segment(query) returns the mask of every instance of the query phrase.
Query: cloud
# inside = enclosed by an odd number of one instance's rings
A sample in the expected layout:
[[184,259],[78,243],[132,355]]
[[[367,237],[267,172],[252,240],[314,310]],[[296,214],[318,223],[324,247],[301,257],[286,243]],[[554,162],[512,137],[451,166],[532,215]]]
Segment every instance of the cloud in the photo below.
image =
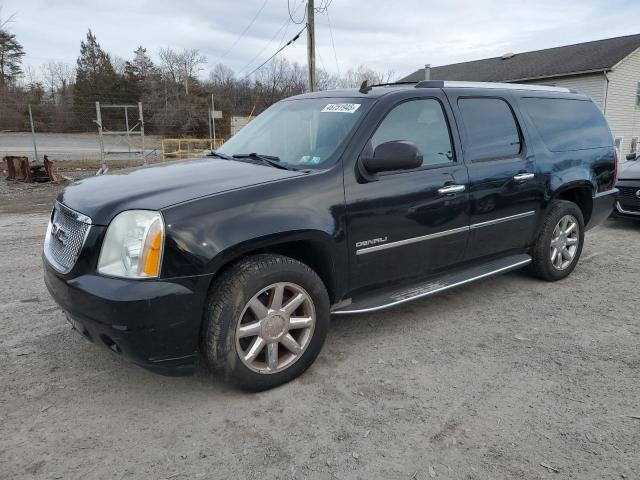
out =
[[[399,78],[428,63],[438,65],[501,55],[507,51],[520,52],[628,34],[638,33],[637,20],[640,16],[640,1],[579,0],[526,2],[521,0],[495,1],[460,0],[456,1],[392,0],[334,0],[327,14],[316,14],[317,64],[334,73],[362,64],[378,70],[394,70]],[[245,1],[185,0],[178,2],[163,0],[112,0],[108,2],[91,1],[1,0],[5,16],[16,11],[16,20],[10,27],[27,51],[26,63],[36,66],[50,60],[61,60],[73,63],[77,57],[80,43],[89,27],[93,30],[102,46],[113,55],[129,59],[137,45],[143,45],[154,56],[161,47],[199,48],[208,57],[209,69],[237,41],[236,46],[221,60],[239,74],[246,73],[261,63],[302,27],[290,21],[286,0],[269,0],[245,35],[239,38],[263,4],[263,0]],[[297,42],[281,54],[291,60],[306,64],[306,33]],[[301,0],[290,0],[291,8],[298,7],[293,17],[300,20],[305,8]],[[333,28],[335,55],[331,42],[329,19]]]

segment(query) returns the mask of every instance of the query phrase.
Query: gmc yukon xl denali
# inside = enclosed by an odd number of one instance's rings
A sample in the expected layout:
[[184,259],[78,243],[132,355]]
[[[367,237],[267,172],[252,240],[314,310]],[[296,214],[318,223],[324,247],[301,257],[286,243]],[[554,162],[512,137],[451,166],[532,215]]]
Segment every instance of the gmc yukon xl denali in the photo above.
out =
[[605,119],[591,99],[565,89],[543,86],[426,81],[303,94],[274,104],[208,157],[124,171],[79,181],[62,192],[54,204],[44,246],[45,279],[49,290],[74,327],[89,339],[150,370],[171,375],[192,373],[200,357],[224,378],[248,390],[264,390],[295,378],[312,364],[325,340],[331,315],[372,312],[525,266],[532,275],[551,282],[565,278],[577,266],[586,232],[609,216],[614,206],[617,162],[612,136]]

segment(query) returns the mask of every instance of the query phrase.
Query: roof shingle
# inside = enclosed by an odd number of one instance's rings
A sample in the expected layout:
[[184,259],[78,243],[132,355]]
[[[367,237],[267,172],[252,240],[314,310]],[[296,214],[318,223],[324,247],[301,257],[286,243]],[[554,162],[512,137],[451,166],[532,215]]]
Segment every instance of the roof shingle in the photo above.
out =
[[[517,54],[507,59],[498,57],[441,66],[431,68],[431,80],[457,80],[495,82],[518,81],[596,71],[608,70],[635,50],[640,47],[640,34],[632,35],[540,50]],[[424,68],[422,68],[398,81],[410,82],[424,80]]]

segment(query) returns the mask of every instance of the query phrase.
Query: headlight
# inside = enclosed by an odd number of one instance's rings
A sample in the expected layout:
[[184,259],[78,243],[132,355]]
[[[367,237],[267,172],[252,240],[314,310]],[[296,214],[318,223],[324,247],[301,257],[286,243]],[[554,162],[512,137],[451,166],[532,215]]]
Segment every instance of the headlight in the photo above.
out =
[[159,276],[164,242],[164,224],[161,214],[157,212],[142,210],[131,210],[120,213],[112,220],[107,230],[102,247],[98,264],[98,272],[105,275],[128,278],[151,278]]

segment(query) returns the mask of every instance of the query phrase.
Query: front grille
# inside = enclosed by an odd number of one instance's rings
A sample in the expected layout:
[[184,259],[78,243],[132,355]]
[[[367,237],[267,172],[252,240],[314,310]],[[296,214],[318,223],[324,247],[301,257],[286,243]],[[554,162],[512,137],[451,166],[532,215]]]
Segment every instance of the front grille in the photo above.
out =
[[75,264],[82,248],[87,234],[91,225],[91,220],[87,217],[72,210],[56,201],[55,203],[45,241],[45,254],[50,263],[58,270],[64,273],[69,272]]
[[635,187],[618,187],[619,191],[618,200],[623,209],[628,210],[636,211],[640,211],[640,198],[636,194],[636,192],[640,191],[640,186]]

